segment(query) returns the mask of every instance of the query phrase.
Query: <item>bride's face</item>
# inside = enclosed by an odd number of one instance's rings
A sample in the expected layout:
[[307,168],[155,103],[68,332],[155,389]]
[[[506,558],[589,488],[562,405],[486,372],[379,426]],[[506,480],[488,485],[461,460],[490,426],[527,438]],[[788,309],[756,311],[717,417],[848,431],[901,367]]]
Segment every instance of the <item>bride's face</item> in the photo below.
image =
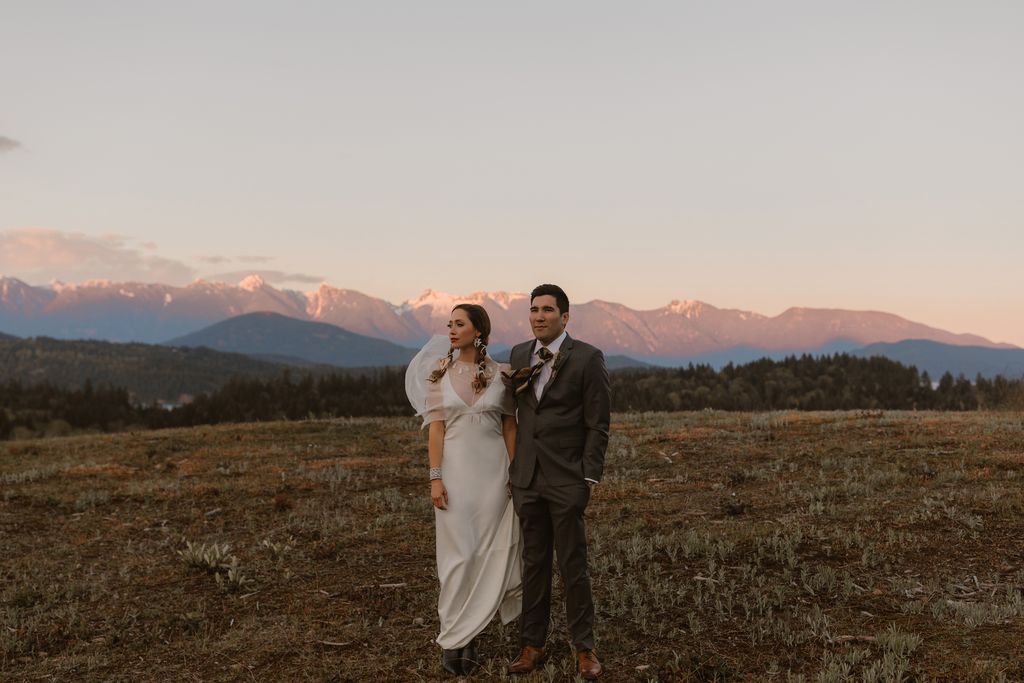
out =
[[477,330],[470,321],[466,312],[461,309],[455,309],[451,314],[448,324],[449,332],[449,339],[453,347],[457,349],[461,349],[467,346],[472,346],[478,334]]

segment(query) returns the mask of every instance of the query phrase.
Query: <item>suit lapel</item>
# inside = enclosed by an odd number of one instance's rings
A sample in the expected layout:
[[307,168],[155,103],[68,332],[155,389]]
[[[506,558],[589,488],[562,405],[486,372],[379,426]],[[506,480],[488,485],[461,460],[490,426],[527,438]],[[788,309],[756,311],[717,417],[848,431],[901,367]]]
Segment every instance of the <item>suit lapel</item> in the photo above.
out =
[[543,387],[540,399],[536,402],[540,405],[548,394],[552,386],[560,375],[561,375],[573,346],[573,339],[567,334],[558,352],[561,356],[560,368],[559,371],[551,376]]
[[533,342],[527,342],[515,347],[514,350],[518,358],[514,358],[510,357],[510,361],[512,365],[513,371],[530,365],[530,355]]
[[528,387],[523,393],[525,394],[525,399],[524,399],[529,406],[534,409],[538,408],[539,402],[534,391],[532,387]]

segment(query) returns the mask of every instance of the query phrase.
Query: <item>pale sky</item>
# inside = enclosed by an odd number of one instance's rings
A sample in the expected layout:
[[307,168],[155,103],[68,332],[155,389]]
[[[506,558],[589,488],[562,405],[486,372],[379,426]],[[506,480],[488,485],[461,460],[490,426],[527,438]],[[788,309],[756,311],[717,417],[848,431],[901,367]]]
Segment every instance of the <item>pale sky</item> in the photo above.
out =
[[98,278],[186,283],[198,276],[231,280],[258,270],[276,285],[309,291],[321,280],[400,303],[429,288],[455,293],[490,290],[526,291],[543,280],[562,284],[575,302],[602,299],[648,309],[682,298],[774,315],[791,306],[882,310],[942,328],[1024,345],[1024,188],[1024,2],[1002,2],[391,2],[18,2],[5,4],[0,38],[0,272],[37,284]]

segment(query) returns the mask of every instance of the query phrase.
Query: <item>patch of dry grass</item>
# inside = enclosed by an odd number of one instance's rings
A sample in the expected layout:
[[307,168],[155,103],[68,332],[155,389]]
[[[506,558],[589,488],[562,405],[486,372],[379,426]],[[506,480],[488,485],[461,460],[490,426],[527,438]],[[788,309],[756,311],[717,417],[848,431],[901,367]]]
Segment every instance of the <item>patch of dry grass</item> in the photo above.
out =
[[[1024,486],[1024,420],[1020,413],[978,414],[860,412],[842,413],[698,413],[616,415],[604,480],[588,508],[599,647],[609,681],[995,681],[1024,679]],[[428,497],[425,435],[412,420],[395,418],[269,423],[3,443],[0,447],[0,676],[3,680],[164,681],[423,681],[443,679],[437,663],[433,519]],[[517,641],[515,628],[493,624],[483,636],[484,666],[476,680],[500,679]],[[573,680],[563,616],[558,609],[550,643],[553,656],[545,671],[524,680]]]

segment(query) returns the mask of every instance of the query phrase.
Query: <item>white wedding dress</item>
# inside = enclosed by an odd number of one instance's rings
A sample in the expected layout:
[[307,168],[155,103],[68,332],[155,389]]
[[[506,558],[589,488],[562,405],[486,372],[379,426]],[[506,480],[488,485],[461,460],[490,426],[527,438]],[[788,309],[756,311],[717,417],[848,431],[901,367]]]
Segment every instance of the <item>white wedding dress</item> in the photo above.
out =
[[[438,382],[421,384],[426,395],[421,399],[415,390],[409,390],[410,398],[426,424],[439,420],[445,420],[442,466],[442,479],[448,494],[447,511],[435,508],[437,572],[440,585],[438,604],[440,631],[436,641],[444,649],[464,648],[498,614],[505,624],[520,616],[522,605],[522,543],[519,522],[507,491],[509,458],[502,434],[502,415],[514,415],[514,400],[497,373],[508,369],[487,358],[488,387],[476,394],[471,387],[477,365],[455,361]],[[439,366],[435,355],[431,362],[411,362],[409,372],[427,376]],[[421,355],[431,353],[425,348]]]

